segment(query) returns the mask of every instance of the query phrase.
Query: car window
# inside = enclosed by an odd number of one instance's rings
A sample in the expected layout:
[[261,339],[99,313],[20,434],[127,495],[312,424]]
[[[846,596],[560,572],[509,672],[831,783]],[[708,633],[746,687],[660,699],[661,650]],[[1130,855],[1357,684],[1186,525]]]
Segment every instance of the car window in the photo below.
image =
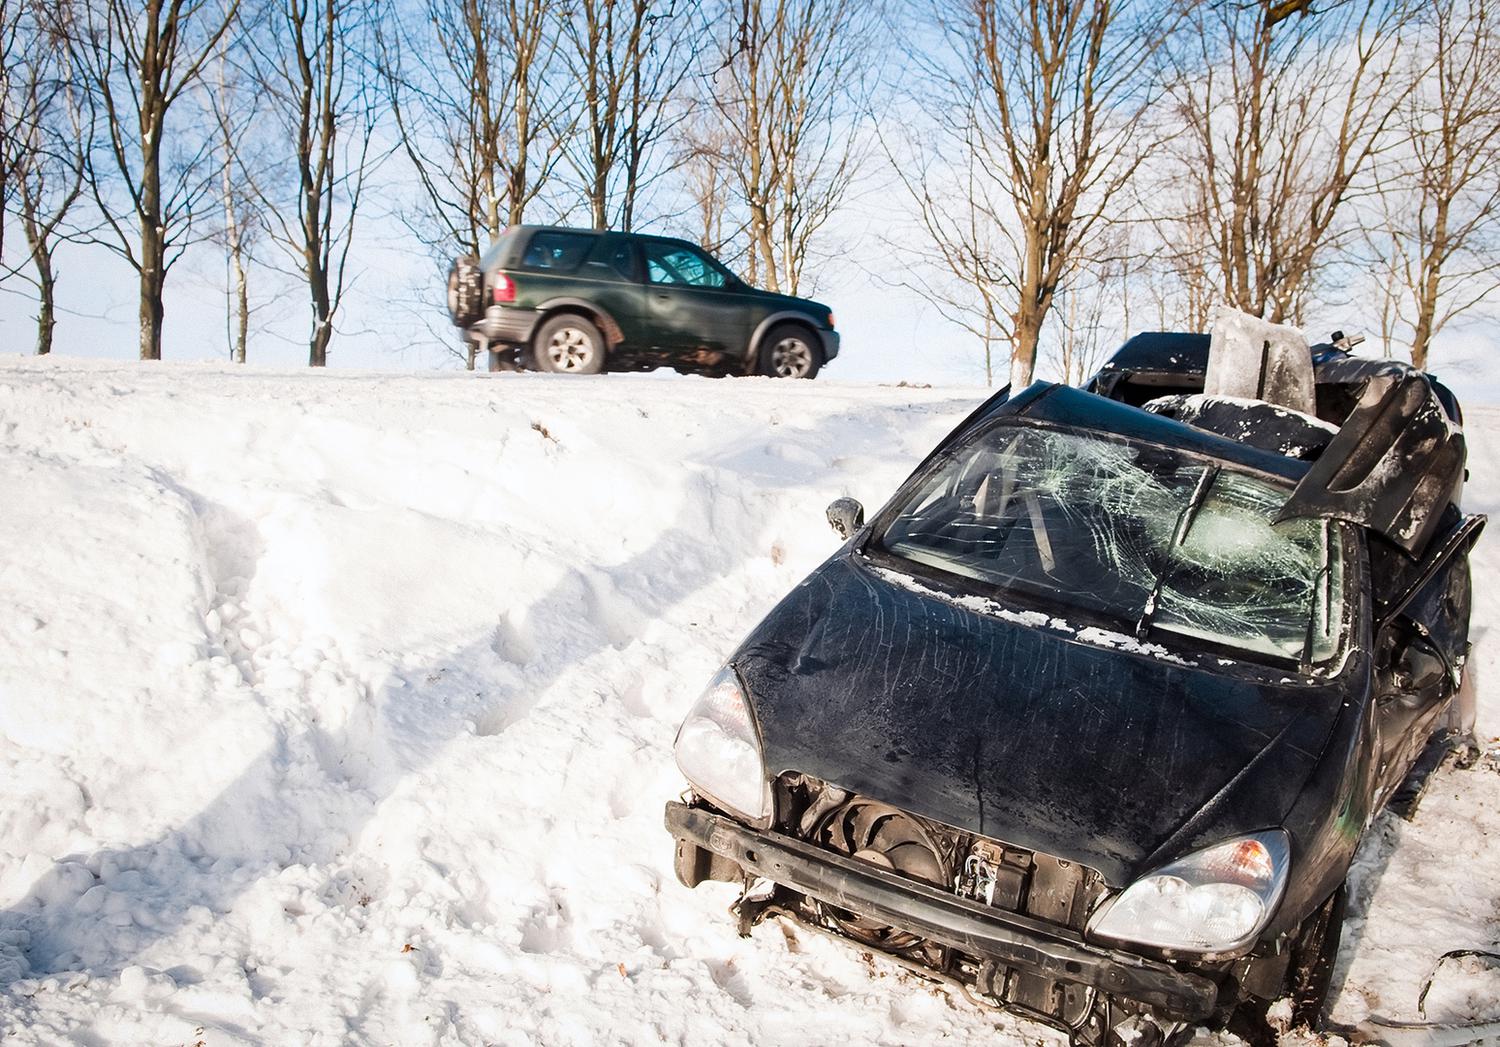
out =
[[922,564],[1031,597],[1044,606],[1078,610],[1118,622],[1125,634],[1171,632],[1277,661],[1324,661],[1335,653],[1342,616],[1343,582],[1338,532],[1323,520],[1273,521],[1289,493],[1262,480],[1164,449],[1039,428],[1001,426],[960,447],[903,506],[878,540],[887,551]]
[[610,253],[609,264],[624,279],[634,281],[638,279],[634,247],[629,241],[619,241]]
[[480,269],[487,272],[498,267],[504,254],[514,242],[519,231],[514,228],[509,228],[501,233],[499,237],[483,252],[480,261]]
[[542,231],[534,234],[526,249],[521,262],[522,267],[527,269],[572,272],[579,268],[596,238],[588,234]]
[[726,285],[725,274],[704,255],[683,245],[646,241],[645,251],[648,279],[652,284],[679,284],[699,287],[720,288]]

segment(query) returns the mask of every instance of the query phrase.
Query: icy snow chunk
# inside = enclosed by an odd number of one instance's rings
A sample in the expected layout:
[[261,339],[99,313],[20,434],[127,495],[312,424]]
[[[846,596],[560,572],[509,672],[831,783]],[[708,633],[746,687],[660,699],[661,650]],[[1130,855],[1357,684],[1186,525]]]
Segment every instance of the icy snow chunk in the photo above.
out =
[[139,1002],[164,998],[175,992],[177,985],[170,975],[153,969],[135,965],[125,967],[120,973],[118,985],[111,998],[123,1002]]
[[1310,415],[1315,411],[1314,379],[1310,350],[1305,336],[1299,328],[1271,323],[1224,306],[1217,306],[1211,318],[1211,340],[1204,387],[1205,395],[1239,397],[1279,404]]

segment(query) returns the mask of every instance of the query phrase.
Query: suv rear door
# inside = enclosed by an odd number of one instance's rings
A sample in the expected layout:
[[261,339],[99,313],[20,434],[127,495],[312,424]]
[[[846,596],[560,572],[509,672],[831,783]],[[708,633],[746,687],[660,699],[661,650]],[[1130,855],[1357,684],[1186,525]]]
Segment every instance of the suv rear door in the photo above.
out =
[[743,291],[743,285],[719,263],[685,241],[654,238],[640,238],[646,275],[646,320],[655,346],[684,353],[700,348],[740,353],[748,342],[749,301]]
[[[518,307],[536,309],[561,299],[572,299],[594,307],[618,325],[625,346],[640,346],[642,337],[644,289],[640,279],[640,263],[630,238],[621,235],[587,231],[541,229],[533,233],[519,261]],[[613,332],[603,332],[613,342]]]

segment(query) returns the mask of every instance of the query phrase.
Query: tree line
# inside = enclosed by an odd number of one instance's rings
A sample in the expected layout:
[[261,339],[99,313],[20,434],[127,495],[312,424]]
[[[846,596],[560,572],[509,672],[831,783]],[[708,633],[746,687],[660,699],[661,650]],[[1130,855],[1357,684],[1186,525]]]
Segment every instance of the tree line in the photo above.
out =
[[[459,253],[479,253],[507,226],[525,221],[678,232],[721,256],[755,285],[806,294],[820,269],[847,253],[877,258],[868,278],[913,290],[976,338],[987,378],[1029,382],[1042,351],[1062,377],[1077,380],[1123,332],[1148,327],[1202,329],[1216,303],[1296,324],[1353,301],[1390,352],[1405,352],[1421,367],[1443,328],[1490,301],[1500,281],[1500,76],[1500,0],[916,0],[234,0],[0,0],[0,283],[36,302],[38,353],[50,352],[57,320],[58,248],[114,253],[139,280],[139,356],[160,359],[168,279],[188,252],[218,254],[225,264],[230,357],[244,362],[260,283],[297,287],[306,304],[308,363],[325,365],[358,264],[361,223],[394,220],[436,265]],[[844,218],[874,199],[886,220],[852,252]]]

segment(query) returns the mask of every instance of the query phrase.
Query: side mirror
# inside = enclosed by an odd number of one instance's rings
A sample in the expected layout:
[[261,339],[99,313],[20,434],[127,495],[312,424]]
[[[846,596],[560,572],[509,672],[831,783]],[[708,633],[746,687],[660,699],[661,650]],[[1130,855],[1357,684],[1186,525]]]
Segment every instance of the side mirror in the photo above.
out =
[[864,525],[864,508],[858,500],[846,496],[831,502],[826,511],[826,516],[831,527],[841,538],[846,540]]

